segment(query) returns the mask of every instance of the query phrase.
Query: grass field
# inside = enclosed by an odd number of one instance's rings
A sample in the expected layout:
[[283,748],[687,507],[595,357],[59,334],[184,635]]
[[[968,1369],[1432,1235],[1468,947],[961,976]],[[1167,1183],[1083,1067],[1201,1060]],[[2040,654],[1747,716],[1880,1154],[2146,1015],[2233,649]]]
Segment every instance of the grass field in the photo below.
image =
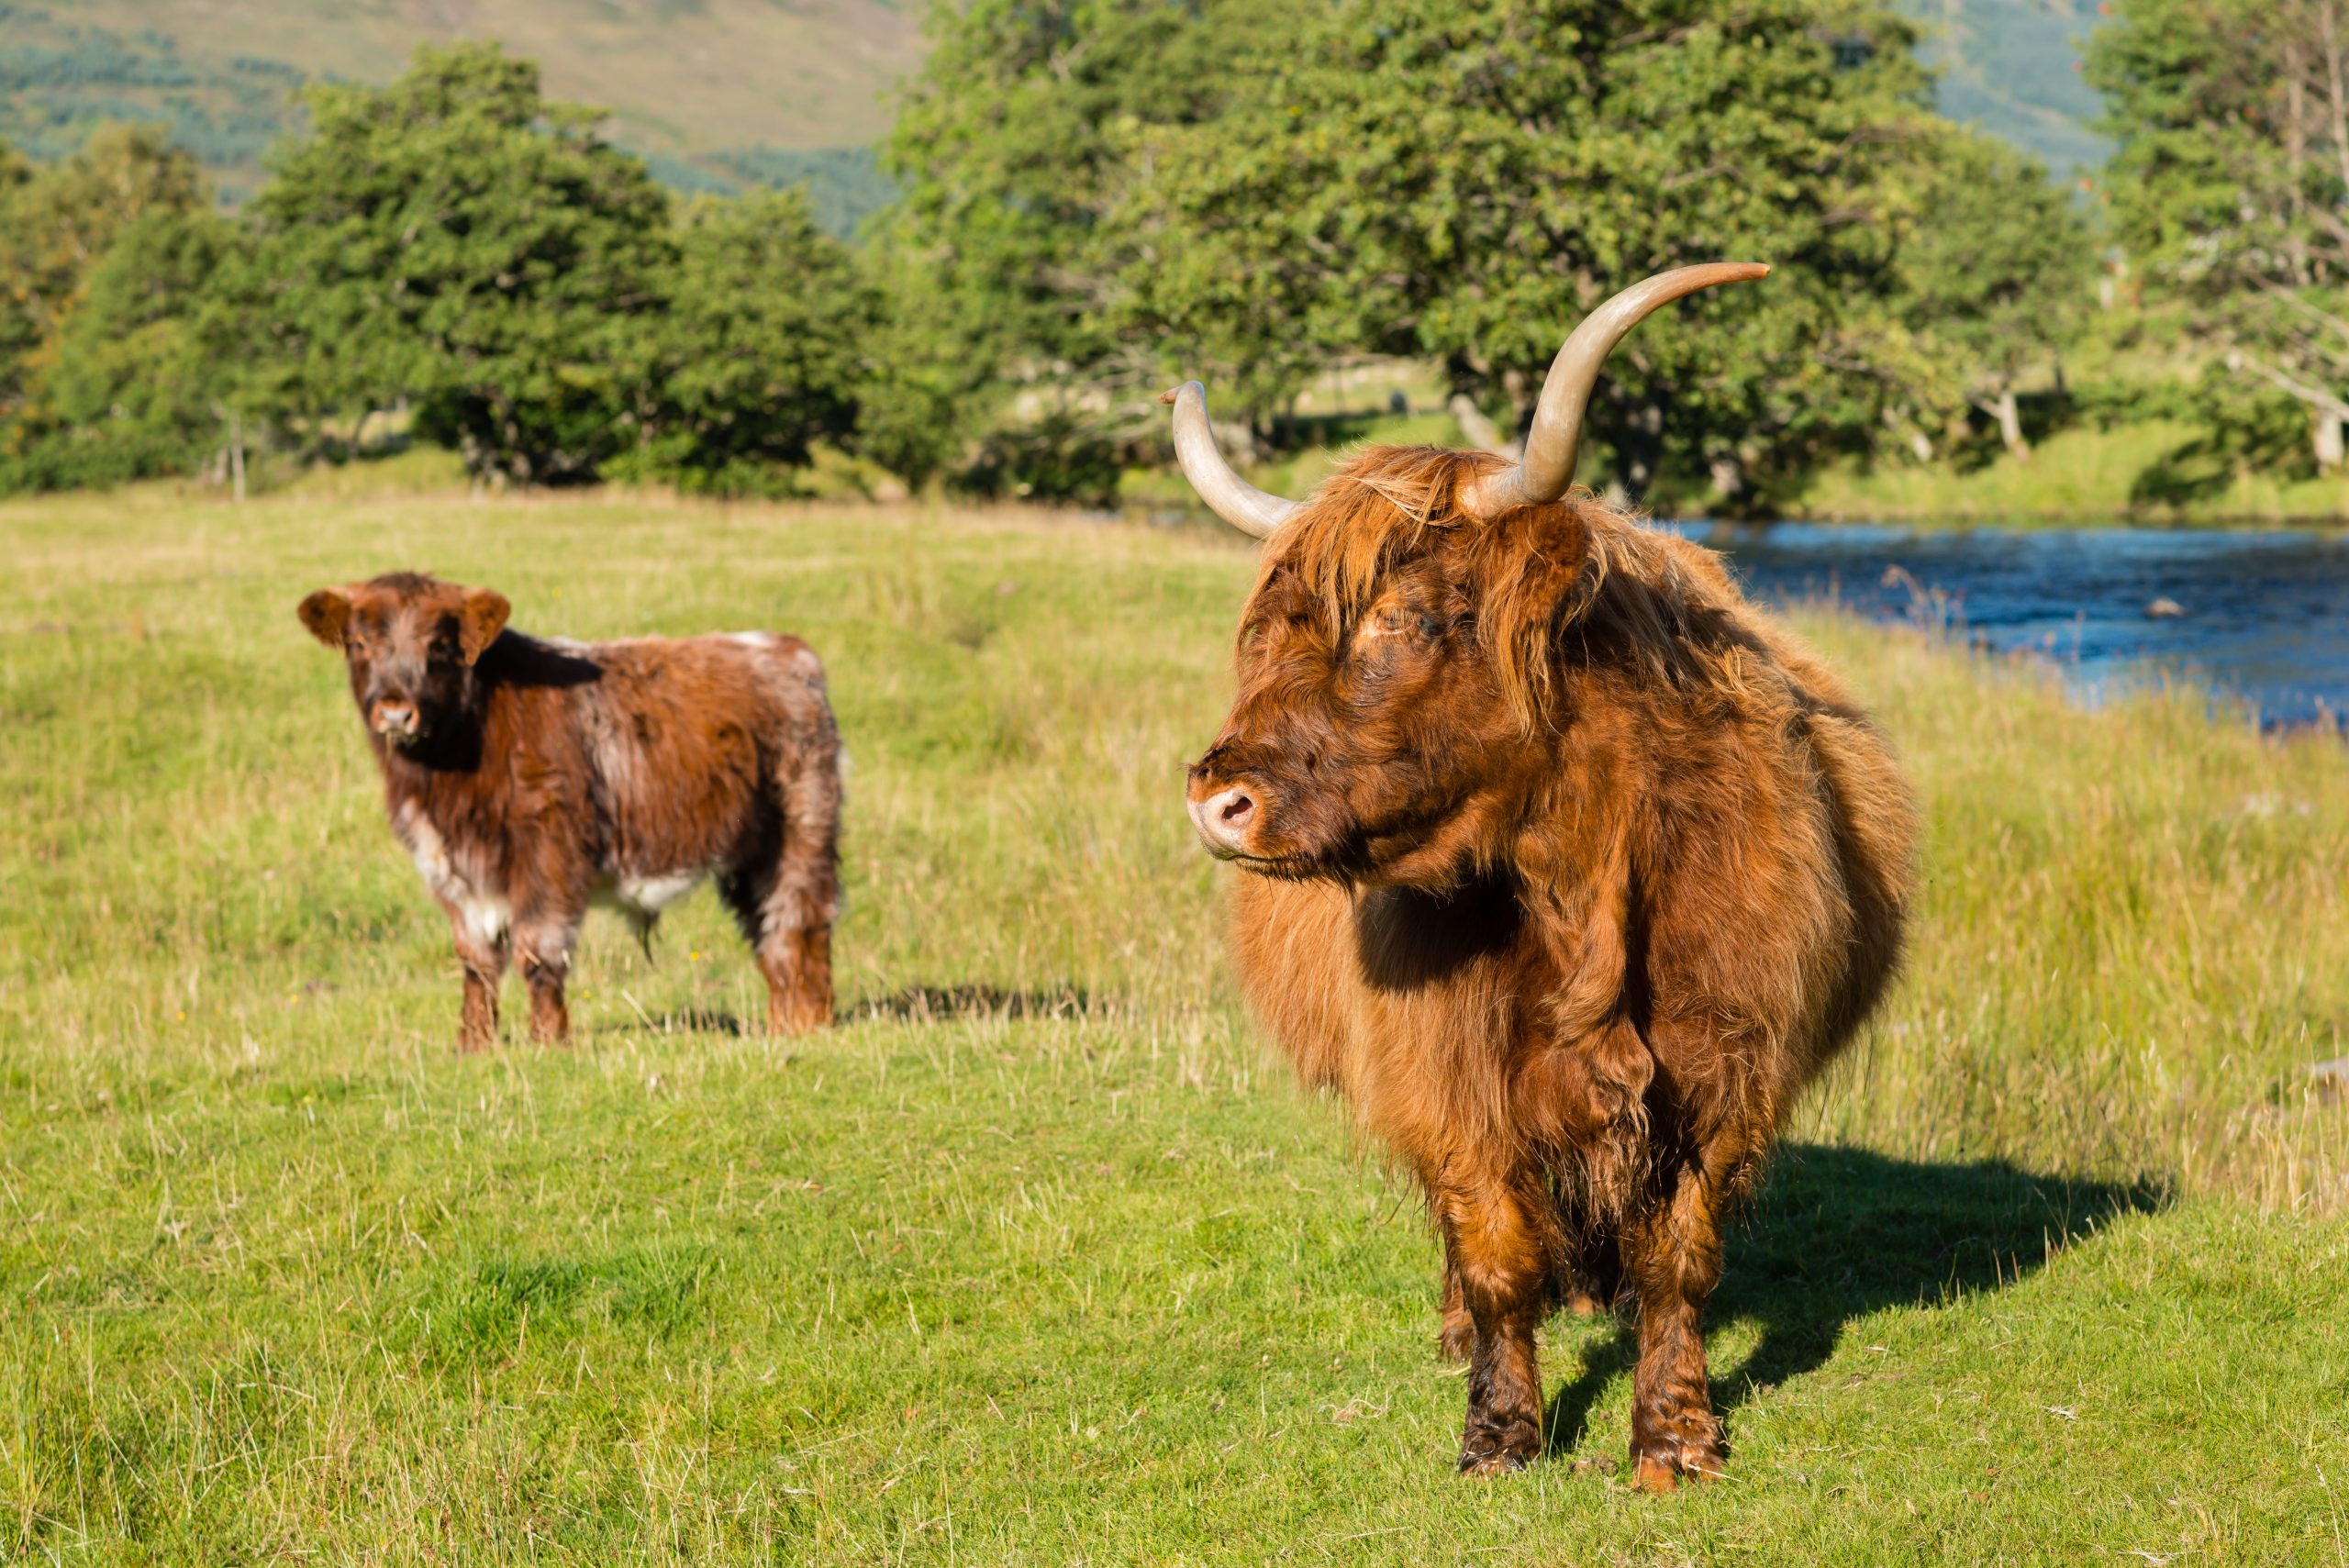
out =
[[[1433,1360],[1435,1250],[1407,1189],[1263,1051],[1219,956],[1218,881],[1178,809],[1180,768],[1221,716],[1228,639],[1252,560],[1241,540],[1020,514],[289,495],[239,508],[157,492],[0,507],[0,1558],[30,1562],[1822,1562],[2349,1563],[2349,1108],[2311,1096],[2306,1064],[2349,1051],[2349,754],[2332,742],[2267,740],[2185,692],[2077,712],[2043,674],[1819,613],[1805,622],[1878,707],[1910,763],[1932,821],[1924,910],[1909,974],[1865,1046],[1815,1095],[1735,1245],[1709,1336],[1734,1478],[1658,1500],[1622,1485],[1629,1354],[1613,1323],[1559,1319],[1548,1341],[1553,1459],[1497,1484],[1453,1477],[1463,1384]],[[758,626],[803,631],[825,651],[852,757],[841,1028],[792,1044],[743,1032],[763,993],[707,892],[674,914],[648,963],[616,922],[593,925],[574,984],[575,1050],[452,1056],[458,986],[444,929],[389,835],[339,666],[293,618],[307,589],[408,564],[502,588],[524,628],[594,637]]]
[[1800,516],[1831,521],[1909,521],[1965,525],[2108,525],[2121,519],[2148,524],[2337,523],[2349,518],[2349,482],[2338,476],[2290,479],[2266,473],[2238,473],[2188,498],[2167,498],[2148,478],[2203,434],[2197,427],[2175,420],[2151,419],[2106,428],[2084,424],[2060,429],[2039,443],[2027,462],[2001,453],[1983,468],[1961,467],[1945,460],[1920,465],[1893,460],[1873,466],[1837,465],[1812,477],[1796,505]]

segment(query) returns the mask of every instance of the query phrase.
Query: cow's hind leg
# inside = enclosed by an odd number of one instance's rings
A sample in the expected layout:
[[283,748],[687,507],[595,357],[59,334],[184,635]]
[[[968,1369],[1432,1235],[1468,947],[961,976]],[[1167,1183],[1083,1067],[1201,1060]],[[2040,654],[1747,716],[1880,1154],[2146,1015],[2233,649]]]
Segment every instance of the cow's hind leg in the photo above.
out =
[[1547,1308],[1557,1263],[1558,1238],[1546,1199],[1536,1184],[1499,1179],[1463,1182],[1448,1178],[1435,1188],[1446,1247],[1474,1333],[1469,1351],[1469,1396],[1459,1466],[1466,1473],[1490,1474],[1522,1468],[1539,1456],[1542,1445],[1542,1387],[1535,1335]]
[[[1721,1275],[1722,1175],[1734,1160],[1701,1158],[1681,1167],[1659,1197],[1625,1229],[1623,1256],[1639,1296],[1639,1357],[1634,1373],[1631,1451],[1637,1485],[1651,1491],[1671,1490],[1682,1474],[1708,1479],[1723,1473],[1721,1428],[1711,1407],[1702,1331],[1702,1309]],[[1707,1150],[1706,1156],[1728,1155],[1726,1148]]]
[[774,1034],[797,1034],[829,1025],[834,1008],[829,932],[839,904],[837,854],[840,793],[836,771],[828,760],[808,762],[779,791],[781,809],[751,853],[718,878],[720,894],[736,915],[769,986],[768,1029]]

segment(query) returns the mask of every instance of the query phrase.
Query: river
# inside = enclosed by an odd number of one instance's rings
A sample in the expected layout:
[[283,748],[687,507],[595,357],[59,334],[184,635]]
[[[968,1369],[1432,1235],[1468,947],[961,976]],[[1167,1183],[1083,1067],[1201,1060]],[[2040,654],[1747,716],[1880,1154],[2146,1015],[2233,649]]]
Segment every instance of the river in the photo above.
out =
[[[1853,525],[1776,524],[1765,528],[1681,522],[1670,526],[1726,553],[1755,595],[1779,604],[1830,595],[1871,617],[1940,619],[1991,650],[2032,649],[2054,660],[2085,699],[2165,670],[2184,673],[2251,704],[2266,726],[2339,725],[2349,711],[2349,535],[2292,530],[2166,530],[2121,528],[1951,530]],[[2179,613],[2149,616],[2159,600]]]

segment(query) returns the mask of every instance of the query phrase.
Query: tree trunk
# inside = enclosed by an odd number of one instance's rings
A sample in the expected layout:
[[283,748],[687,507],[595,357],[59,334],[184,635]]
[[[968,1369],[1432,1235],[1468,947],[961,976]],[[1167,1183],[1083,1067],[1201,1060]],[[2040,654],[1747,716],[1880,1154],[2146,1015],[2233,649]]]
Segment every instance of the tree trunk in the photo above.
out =
[[232,410],[229,417],[228,464],[234,502],[240,505],[246,500],[245,443],[242,437],[240,414]]
[[2010,387],[2002,390],[1995,400],[1976,400],[1976,406],[1997,422],[2002,442],[2007,451],[2020,462],[2030,462],[2031,450],[2022,434],[2016,395]]
[[2343,417],[2337,410],[2321,406],[2311,407],[2312,445],[2315,460],[2321,473],[2329,474],[2340,467],[2344,461],[2344,437]]

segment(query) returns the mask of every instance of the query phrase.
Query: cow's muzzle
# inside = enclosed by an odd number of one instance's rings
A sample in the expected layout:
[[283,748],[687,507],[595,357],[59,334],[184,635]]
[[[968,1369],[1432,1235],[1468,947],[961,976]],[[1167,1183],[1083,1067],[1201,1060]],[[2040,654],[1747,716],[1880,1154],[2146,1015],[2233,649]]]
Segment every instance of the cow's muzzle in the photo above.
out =
[[1254,792],[1242,784],[1213,788],[1213,781],[1195,781],[1189,792],[1188,812],[1204,846],[1215,857],[1227,860],[1254,858],[1251,849],[1251,832],[1263,814]]
[[421,712],[414,702],[400,698],[382,698],[371,703],[368,716],[371,728],[378,734],[401,746],[413,745],[425,736],[426,727]]

